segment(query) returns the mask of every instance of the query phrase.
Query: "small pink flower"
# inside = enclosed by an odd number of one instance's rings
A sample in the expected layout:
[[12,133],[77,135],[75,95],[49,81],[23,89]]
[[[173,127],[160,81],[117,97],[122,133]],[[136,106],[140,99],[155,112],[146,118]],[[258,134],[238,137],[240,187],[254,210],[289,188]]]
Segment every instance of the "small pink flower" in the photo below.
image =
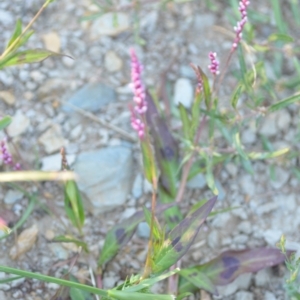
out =
[[20,163],[14,163],[12,156],[9,152],[7,147],[5,139],[0,142],[0,151],[2,155],[0,156],[4,164],[13,167],[14,170],[20,170],[21,168],[21,167]]
[[133,99],[135,103],[134,109],[131,108],[131,124],[134,130],[136,130],[140,139],[143,139],[145,132],[144,115],[147,110],[146,94],[144,85],[142,79],[142,74],[143,66],[139,61],[135,52],[134,49],[130,49],[131,59],[131,76],[134,96]]
[[211,62],[211,64],[207,67],[209,68],[211,73],[215,76],[219,74],[219,61],[217,59],[217,53],[215,52],[209,52],[209,58]]
[[242,38],[242,32],[245,25],[248,19],[247,16],[247,7],[249,6],[250,2],[251,1],[245,0],[241,0],[239,3],[239,10],[241,14],[241,19],[234,28],[235,33],[236,31],[236,36],[233,43],[232,48],[232,50],[235,50],[237,47],[239,43]]

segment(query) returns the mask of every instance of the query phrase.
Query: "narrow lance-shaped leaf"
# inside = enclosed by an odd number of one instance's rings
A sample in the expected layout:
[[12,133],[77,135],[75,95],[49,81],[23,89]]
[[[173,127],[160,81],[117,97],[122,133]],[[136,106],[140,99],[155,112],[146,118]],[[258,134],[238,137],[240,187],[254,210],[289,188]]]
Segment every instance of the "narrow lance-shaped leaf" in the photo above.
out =
[[[160,115],[150,94],[146,93],[146,99],[148,108],[146,114],[147,123],[150,133],[153,138],[156,159],[159,167],[160,175],[158,183],[158,191],[161,202],[166,203],[173,202],[176,196],[177,189],[176,184],[177,186],[178,156],[178,148],[175,140],[170,132],[166,123]],[[165,217],[170,228],[174,228],[174,226],[178,224],[182,217],[178,207],[173,207],[165,212]]]
[[21,35],[22,31],[22,23],[20,19],[18,19],[16,23],[15,29],[13,34],[9,41],[7,46],[6,49]]
[[[239,276],[244,273],[257,272],[261,269],[274,266],[284,261],[285,257],[279,249],[265,248],[259,248],[261,249],[243,250],[234,251],[234,250],[225,251],[218,257],[205,264],[189,268],[188,267],[189,272],[195,276],[197,272],[201,278],[205,276],[215,285],[227,285]],[[185,283],[179,287],[180,292],[189,291],[193,290],[193,286],[196,282],[195,279],[191,280],[188,276],[183,276],[189,280],[192,285]],[[205,289],[205,287],[197,283],[197,287]]]
[[[99,257],[98,262],[98,266],[102,266],[114,257],[122,247],[126,245],[132,237],[136,229],[138,224],[144,220],[144,214],[141,209],[128,219],[127,219],[112,227],[108,232],[105,239],[104,245]],[[156,209],[156,213],[159,213],[171,207],[174,204],[167,204],[165,205],[158,205]]]
[[286,34],[280,33],[275,33],[271,34],[268,38],[268,41],[271,42],[275,42],[279,41],[287,43],[291,43],[294,42],[294,39],[290,36]]
[[238,86],[234,92],[231,99],[231,104],[234,109],[238,108],[237,107],[237,104],[240,96],[241,94],[242,89],[242,85],[238,85]]
[[271,105],[268,109],[268,112],[273,112],[281,109],[289,105],[298,102],[296,101],[300,101],[300,93],[297,94],[282,100],[276,103]]
[[195,238],[199,231],[201,226],[211,211],[216,201],[217,197],[215,196],[207,202],[201,207],[193,213],[189,215],[176,226],[169,234],[160,251],[156,255],[153,260],[154,264],[153,269],[153,273],[159,273],[164,271],[170,267],[178,261],[188,250],[194,241]]
[[65,193],[64,205],[66,213],[68,217],[74,226],[76,226],[79,230],[80,232],[85,220],[85,217],[83,203],[80,192],[77,185],[75,181],[71,180],[70,180],[66,182],[65,187],[64,189]]
[[6,128],[12,121],[12,118],[9,116],[4,116],[4,117],[0,119],[0,130],[2,130]]
[[143,163],[144,174],[147,180],[152,184],[154,183],[152,182],[156,182],[157,173],[157,169],[155,159],[151,145],[145,140],[142,140],[141,143],[141,149],[142,153]]
[[176,188],[177,178],[176,178],[178,163],[178,148],[175,140],[170,132],[166,123],[160,115],[150,94],[147,92],[146,96],[146,100],[148,108],[146,112],[146,117],[148,126],[154,142],[155,154],[158,164],[160,170],[160,174],[159,185],[168,192],[171,196],[176,197]]
[[187,140],[191,140],[192,139],[191,132],[191,123],[189,118],[188,113],[186,109],[182,104],[183,103],[179,103],[179,109],[182,125],[184,138]]
[[[160,240],[163,239],[164,234],[156,217],[154,215],[153,231],[153,235],[156,240]],[[144,214],[147,224],[148,222],[149,228],[151,225],[151,220],[152,216],[150,211],[145,207],[143,207]]]
[[210,89],[209,82],[207,77],[201,68],[198,65],[198,69],[201,75],[203,88],[204,96],[204,98],[207,110],[210,110],[212,106],[211,90]]
[[89,252],[87,244],[85,242],[75,239],[71,237],[60,235],[61,236],[57,236],[52,239],[51,242],[56,242],[69,243],[73,243],[77,245],[78,246],[82,247],[83,250],[87,253]]
[[40,49],[30,49],[32,50],[28,50],[17,52],[15,52],[9,55],[8,55],[1,60],[0,61],[0,68],[6,67],[14,65],[29,63],[35,63],[40,62],[51,56],[63,56],[63,55],[48,50]]

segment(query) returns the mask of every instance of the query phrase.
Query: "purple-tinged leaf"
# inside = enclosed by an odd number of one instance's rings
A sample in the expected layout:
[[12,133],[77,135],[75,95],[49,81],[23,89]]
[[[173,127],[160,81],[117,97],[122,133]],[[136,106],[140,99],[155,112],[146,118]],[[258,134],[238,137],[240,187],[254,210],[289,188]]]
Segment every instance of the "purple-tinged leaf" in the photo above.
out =
[[[104,245],[98,260],[98,265],[101,266],[103,265],[113,258],[118,252],[118,251],[128,243],[132,237],[136,229],[138,224],[144,220],[144,214],[143,210],[140,210],[134,214],[134,215],[127,219],[112,227],[108,232],[106,236]],[[157,214],[164,211],[169,208],[175,204],[164,204],[162,205],[158,205],[156,209]]]
[[155,154],[160,171],[159,185],[169,194],[173,197],[177,196],[176,195],[176,188],[177,180],[176,176],[178,167],[178,149],[177,144],[170,131],[164,119],[160,115],[150,94],[147,91],[146,95],[147,109],[146,114],[146,118],[150,133],[153,138],[153,141],[155,150]]
[[[265,268],[274,266],[284,261],[285,257],[279,249],[267,248],[258,248],[260,249],[232,250],[226,251],[216,258],[205,264],[183,270],[196,276],[196,272],[201,279],[205,276],[215,285],[225,285],[230,283],[240,275],[246,273],[258,272],[260,270]],[[179,289],[181,293],[194,288],[186,282],[182,282]],[[192,282],[188,276],[184,276],[188,281],[199,288],[205,289],[209,291],[204,285],[196,284],[194,278]]]
[[153,273],[159,273],[164,271],[177,262],[188,250],[194,241],[195,238],[200,229],[201,226],[211,211],[215,204],[217,197],[215,196],[207,202],[201,207],[193,213],[186,216],[184,220],[173,229],[168,235],[167,239],[162,246],[162,247],[155,256],[153,260],[154,264]]

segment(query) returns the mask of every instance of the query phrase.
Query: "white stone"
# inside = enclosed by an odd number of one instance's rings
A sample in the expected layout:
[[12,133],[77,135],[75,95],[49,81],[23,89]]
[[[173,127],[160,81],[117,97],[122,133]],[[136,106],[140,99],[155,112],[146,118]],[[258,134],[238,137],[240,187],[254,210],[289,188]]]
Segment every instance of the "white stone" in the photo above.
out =
[[251,222],[247,221],[245,221],[241,222],[238,226],[238,230],[243,233],[248,234],[248,235],[252,233],[252,226]]
[[15,97],[13,93],[9,91],[0,91],[0,100],[3,100],[6,104],[11,105],[11,106],[15,104]]
[[220,239],[219,234],[217,230],[214,230],[210,232],[207,239],[208,241],[208,246],[213,249],[216,249],[219,245]]
[[186,108],[190,108],[193,102],[194,94],[194,93],[193,87],[190,80],[186,78],[180,78],[176,81],[174,89],[174,101],[175,105],[179,105],[179,103],[182,103]]
[[13,116],[13,120],[11,124],[8,126],[7,131],[8,129],[8,133],[11,137],[15,137],[18,136],[27,131],[27,130],[30,125],[30,121],[21,111],[17,111],[17,113]]
[[265,287],[269,285],[271,277],[270,270],[266,268],[261,270],[255,275],[254,279],[255,283],[255,285],[258,287]]
[[49,154],[59,150],[67,144],[67,141],[63,138],[60,127],[57,123],[50,128],[43,134],[40,136],[39,141],[45,148],[45,151]]
[[9,11],[3,10],[1,8],[0,13],[0,24],[4,26],[11,26],[14,22],[14,18],[13,14]]
[[121,58],[113,51],[108,51],[105,55],[104,63],[107,70],[109,72],[113,73],[121,70],[123,66],[123,62]]
[[[61,154],[56,154],[48,156],[42,158],[42,166],[41,170],[46,171],[57,171],[61,170]],[[66,156],[69,166],[70,166],[74,163],[76,156],[75,154],[71,154]]]
[[271,246],[275,247],[277,242],[279,241],[282,234],[282,231],[273,229],[268,229],[264,231],[263,232],[263,236],[266,242]]
[[57,32],[50,32],[48,33],[43,35],[42,38],[44,42],[45,46],[46,49],[57,53],[61,50],[60,49],[61,45],[60,38]]
[[70,137],[73,139],[75,139],[79,138],[82,133],[82,125],[80,124],[78,124],[75,128],[74,127],[70,133]]
[[122,32],[127,31],[130,27],[130,23],[128,14],[122,13],[109,12],[109,13],[104,14],[100,17],[93,21],[90,31],[90,37],[92,40],[97,39],[101,36],[103,35],[112,36],[116,36]]

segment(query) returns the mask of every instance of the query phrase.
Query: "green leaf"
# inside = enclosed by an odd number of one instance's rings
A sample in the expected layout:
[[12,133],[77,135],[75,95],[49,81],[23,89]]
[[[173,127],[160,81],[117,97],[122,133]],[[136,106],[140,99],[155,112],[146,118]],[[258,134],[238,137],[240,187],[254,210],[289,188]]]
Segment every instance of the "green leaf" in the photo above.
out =
[[231,100],[231,104],[234,109],[238,108],[237,107],[237,104],[242,91],[242,85],[238,85],[238,86],[235,90],[232,96]]
[[87,253],[89,252],[87,244],[84,242],[67,236],[59,235],[61,236],[54,237],[54,239],[50,241],[53,242],[60,242],[69,243],[73,243],[80,247]]
[[208,79],[207,77],[200,67],[198,67],[199,70],[201,75],[203,87],[204,97],[207,110],[210,110],[212,106],[212,101],[210,88]]
[[254,172],[251,161],[248,159],[244,159],[242,156],[241,159],[241,163],[244,168],[248,173],[253,175],[254,173]]
[[212,192],[216,195],[218,194],[218,190],[215,183],[213,172],[213,159],[206,154],[205,153],[206,163],[206,179],[208,187],[210,188]]
[[[154,215],[153,231],[153,235],[156,240],[162,240],[164,238],[164,234],[156,217]],[[146,221],[148,224],[150,228],[151,226],[151,218],[152,220],[151,212],[145,207],[143,207],[143,209]]]
[[274,33],[272,34],[268,37],[268,41],[271,42],[281,41],[286,43],[290,43],[294,42],[294,39],[290,36],[286,34],[280,33]]
[[[71,287],[70,290],[69,295],[70,293],[71,300],[93,300],[95,299],[93,295],[92,294],[88,292],[77,288]],[[73,282],[78,283],[78,281],[74,276],[70,275],[70,280]]]
[[183,135],[186,140],[191,140],[192,138],[190,134],[191,132],[191,124],[186,108],[181,104],[183,103],[179,103],[179,110],[182,124],[183,128]]
[[21,35],[22,31],[22,23],[20,19],[18,19],[16,23],[15,29],[13,34],[7,45],[6,49]]
[[200,120],[200,106],[203,99],[203,93],[198,93],[196,96],[194,103],[193,101],[192,109],[191,126],[190,130],[191,134],[191,137],[194,137],[198,129],[199,124]]
[[216,201],[217,197],[214,197],[208,201],[201,207],[198,210],[191,214],[186,216],[184,220],[173,229],[168,235],[160,250],[156,254],[153,259],[153,273],[156,274],[163,272],[176,263],[188,250],[194,241],[195,238],[199,231],[201,226],[211,211]]
[[[278,249],[266,248],[258,248],[260,249],[232,250],[226,251],[216,258],[204,264],[181,270],[181,272],[194,275],[191,277],[184,276],[192,285],[187,284],[186,282],[182,282],[179,288],[179,293],[187,291],[192,291],[196,289],[192,287],[195,285],[199,288],[204,277],[208,278],[213,285],[227,285],[240,275],[245,273],[256,272],[262,269],[276,265],[284,261],[285,257]],[[203,287],[201,287],[211,292],[211,286]],[[200,276],[200,281],[197,281],[197,276]]]
[[135,292],[134,293],[130,292],[113,290],[108,290],[108,295],[114,299],[123,300],[142,300],[140,299],[147,300],[174,300],[176,299],[175,296],[171,295],[164,295],[150,294]]
[[287,148],[283,148],[283,149],[275,151],[269,152],[262,152],[260,153],[256,152],[252,152],[248,154],[249,158],[254,160],[255,159],[268,159],[273,158],[286,154],[291,149]]
[[[180,276],[181,276],[198,288],[203,289],[213,294],[217,294],[217,290],[213,283],[211,281],[208,276],[207,276],[203,273],[198,272],[195,268],[190,268],[188,269],[184,269],[179,272]],[[182,286],[180,290],[180,293],[185,292],[187,291]]]
[[62,279],[37,273],[9,267],[1,265],[0,266],[0,272],[2,272],[21,276],[27,278],[35,279],[41,281],[53,283],[64,286],[77,288],[83,290],[93,293],[97,295],[106,296],[108,295],[108,291],[87,285],[82,284],[73,282],[71,281]]
[[0,130],[2,130],[6,128],[12,121],[12,118],[9,116],[5,116],[1,119],[0,120]]
[[269,113],[272,112],[276,111],[288,106],[289,105],[294,103],[298,101],[300,101],[300,95],[298,92],[298,94],[291,96],[287,98],[269,106],[268,111]]
[[79,229],[80,233],[83,225],[84,225],[85,217],[83,203],[80,192],[79,190],[76,182],[72,180],[70,180],[66,182],[64,189],[65,196],[64,203],[65,210],[68,217],[74,226],[75,226]]
[[[141,209],[128,219],[127,219],[112,227],[108,232],[105,239],[104,245],[99,257],[98,262],[98,266],[102,266],[112,259],[118,252],[121,248],[127,244],[133,235],[135,231],[138,224],[144,220],[144,215]],[[174,204],[168,204],[166,205],[158,205],[156,209],[156,213],[160,213],[169,208]]]
[[144,140],[142,141],[141,142],[141,146],[143,162],[143,167],[145,176],[148,181],[152,184],[154,183],[152,182],[156,182],[157,174],[157,169],[155,160],[152,148],[150,144],[145,140]]
[[35,63],[40,62],[51,56],[63,56],[63,55],[48,50],[40,49],[34,49],[30,50],[27,50],[18,52],[14,52],[6,56],[1,60],[0,61],[0,70],[4,67],[8,67],[9,66],[22,64],[29,63]]
[[239,131],[238,133],[237,129],[238,128],[234,129],[233,136],[233,143],[236,149],[239,154],[244,160],[248,160],[249,159],[247,155],[243,149],[243,147],[241,143]]

